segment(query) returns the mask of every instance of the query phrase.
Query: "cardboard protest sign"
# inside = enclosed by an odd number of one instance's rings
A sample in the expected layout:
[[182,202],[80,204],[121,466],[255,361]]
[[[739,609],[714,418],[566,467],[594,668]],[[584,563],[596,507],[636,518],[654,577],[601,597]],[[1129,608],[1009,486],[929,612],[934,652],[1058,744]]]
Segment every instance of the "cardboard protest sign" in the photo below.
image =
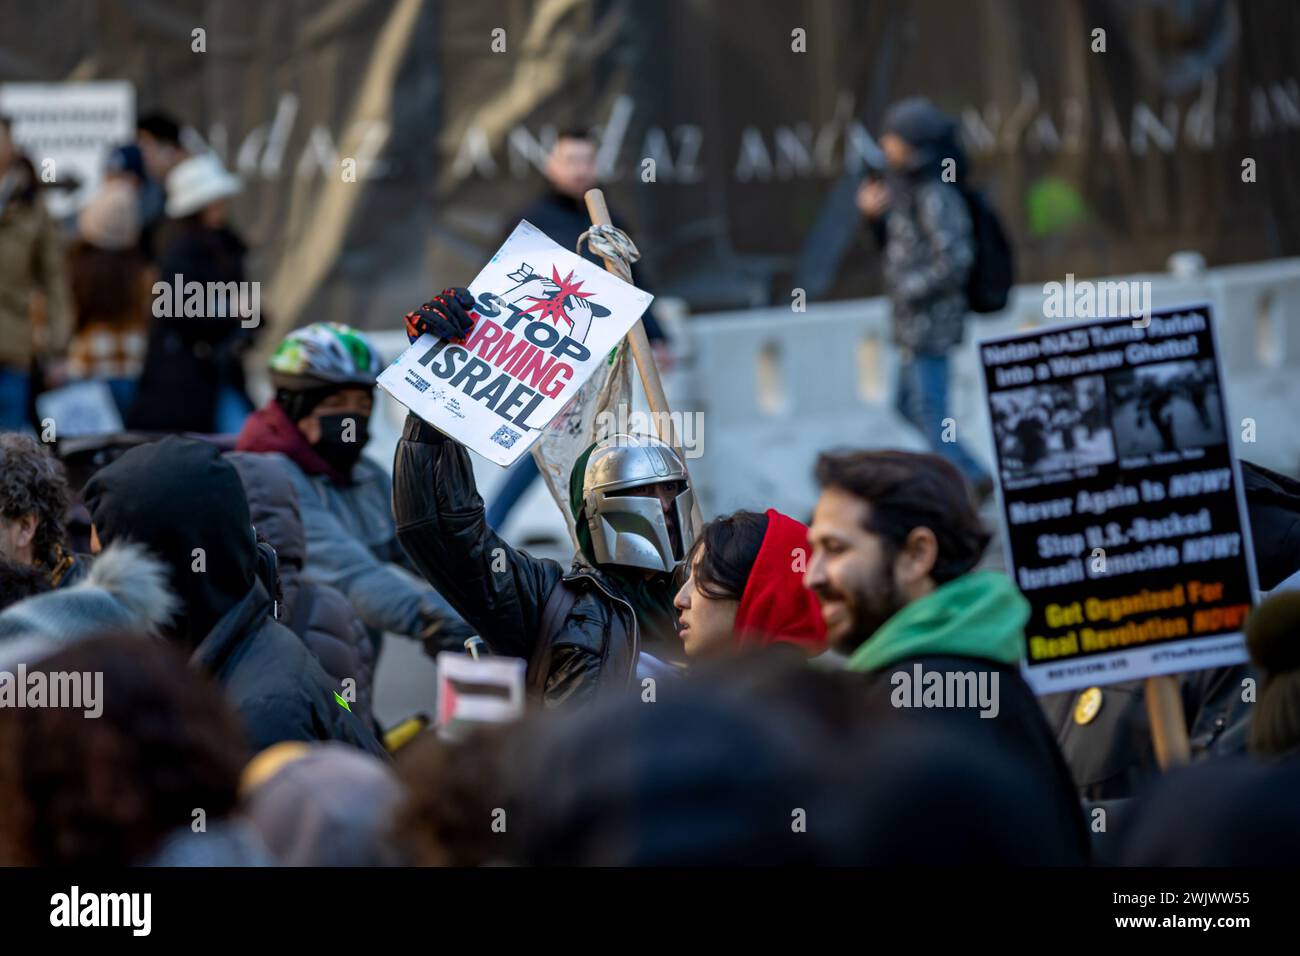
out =
[[1240,472],[1230,440],[1224,390],[1208,305],[1154,312],[1146,328],[1126,318],[1045,329],[979,343],[993,427],[1009,572],[1033,608],[1026,628],[1025,675],[1036,692],[1043,693],[1240,663],[1247,658],[1240,628],[1258,590]]
[[404,351],[379,377],[380,386],[430,424],[499,465],[508,466],[521,457],[599,368],[609,361],[610,354],[654,298],[553,242],[531,224],[522,221],[469,287],[476,299],[475,326],[462,346],[426,335]]

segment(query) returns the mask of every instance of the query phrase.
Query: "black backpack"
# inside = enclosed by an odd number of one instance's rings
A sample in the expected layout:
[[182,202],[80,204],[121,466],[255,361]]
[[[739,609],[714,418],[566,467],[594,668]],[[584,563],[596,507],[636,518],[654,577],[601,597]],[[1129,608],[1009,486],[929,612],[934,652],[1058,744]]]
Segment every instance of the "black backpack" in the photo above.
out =
[[965,288],[970,311],[982,314],[1000,312],[1006,307],[1010,290],[1014,282],[1014,261],[1012,249],[1004,229],[997,215],[981,193],[973,190],[962,190],[972,222],[975,257]]

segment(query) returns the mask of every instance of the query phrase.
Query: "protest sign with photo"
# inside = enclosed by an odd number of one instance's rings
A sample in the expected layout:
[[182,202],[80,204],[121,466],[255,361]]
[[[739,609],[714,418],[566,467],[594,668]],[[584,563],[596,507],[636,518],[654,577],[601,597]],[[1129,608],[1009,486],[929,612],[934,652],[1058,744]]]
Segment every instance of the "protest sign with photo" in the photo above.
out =
[[1009,572],[1033,608],[1025,630],[1025,674],[1035,691],[1043,693],[1240,663],[1247,658],[1240,629],[1258,591],[1240,473],[1233,451],[1211,315],[1207,305],[1154,312],[1147,327],[1128,318],[1054,327],[979,343],[991,416]]
[[654,298],[554,242],[529,223],[522,221],[469,287],[476,299],[474,327],[462,345],[424,335],[379,376],[379,385],[421,418],[498,465],[509,466],[525,454],[594,373],[611,361],[611,353]]

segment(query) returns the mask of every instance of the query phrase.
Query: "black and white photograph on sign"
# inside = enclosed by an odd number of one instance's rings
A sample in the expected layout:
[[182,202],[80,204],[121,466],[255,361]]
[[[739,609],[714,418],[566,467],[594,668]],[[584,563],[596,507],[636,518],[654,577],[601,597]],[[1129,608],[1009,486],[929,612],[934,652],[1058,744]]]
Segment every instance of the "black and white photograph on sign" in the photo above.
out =
[[1221,401],[1213,364],[1210,360],[1190,360],[1163,363],[1114,372],[1107,379],[1117,453],[1122,458],[1221,444],[1226,440]]
[[1085,376],[1069,384],[1050,383],[997,393],[991,396],[994,432],[1001,456],[1004,479],[1012,480],[1110,463],[1115,454],[1108,418],[1104,383],[1100,376]]

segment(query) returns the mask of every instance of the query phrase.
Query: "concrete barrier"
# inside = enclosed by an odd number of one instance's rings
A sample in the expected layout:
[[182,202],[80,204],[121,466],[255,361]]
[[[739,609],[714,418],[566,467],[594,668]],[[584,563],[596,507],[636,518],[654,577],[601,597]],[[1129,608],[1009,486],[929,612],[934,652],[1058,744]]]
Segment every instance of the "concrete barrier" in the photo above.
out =
[[[811,473],[817,452],[834,446],[923,448],[922,437],[895,413],[892,406],[899,358],[890,340],[888,301],[873,299],[810,305],[804,314],[783,308],[692,316],[686,331],[687,407],[704,413],[706,453],[692,468],[707,516],[741,508],[777,507],[799,517],[805,515],[816,498]],[[1229,423],[1239,455],[1291,475],[1300,469],[1300,261],[1294,258],[1206,270],[1189,278],[1160,273],[1119,278],[1150,281],[1154,309],[1206,301],[1213,305],[1228,394]],[[969,318],[965,342],[953,359],[950,407],[959,438],[976,458],[989,466],[992,446],[977,353],[978,340],[1062,322],[1044,318],[1042,285],[1016,287],[1006,312]],[[1255,419],[1255,442],[1244,442],[1242,420]]]
[[[678,366],[664,378],[674,410],[702,414],[701,456],[688,462],[706,518],[740,508],[776,507],[802,519],[810,512],[816,495],[811,472],[818,451],[838,446],[924,448],[922,437],[892,410],[899,358],[890,340],[890,305],[882,298],[815,304],[796,314],[787,307],[692,316],[677,325]],[[1300,473],[1300,258],[1208,269],[1187,278],[1163,273],[1112,278],[1150,281],[1154,309],[1205,301],[1212,303],[1225,370],[1230,426],[1239,455],[1288,474]],[[960,439],[977,459],[989,466],[992,448],[976,349],[978,340],[1058,323],[1044,318],[1042,285],[1014,288],[1008,309],[999,315],[970,317],[965,342],[953,358],[950,409]],[[563,521],[539,483],[521,504],[505,530],[512,541],[559,553],[568,547]],[[388,467],[406,410],[381,393],[368,454]],[[505,474],[501,469],[474,456],[479,486],[489,501]],[[389,361],[407,344],[399,330],[370,336]],[[1255,442],[1242,441],[1242,419],[1255,419]],[[646,408],[639,393],[635,407]]]

